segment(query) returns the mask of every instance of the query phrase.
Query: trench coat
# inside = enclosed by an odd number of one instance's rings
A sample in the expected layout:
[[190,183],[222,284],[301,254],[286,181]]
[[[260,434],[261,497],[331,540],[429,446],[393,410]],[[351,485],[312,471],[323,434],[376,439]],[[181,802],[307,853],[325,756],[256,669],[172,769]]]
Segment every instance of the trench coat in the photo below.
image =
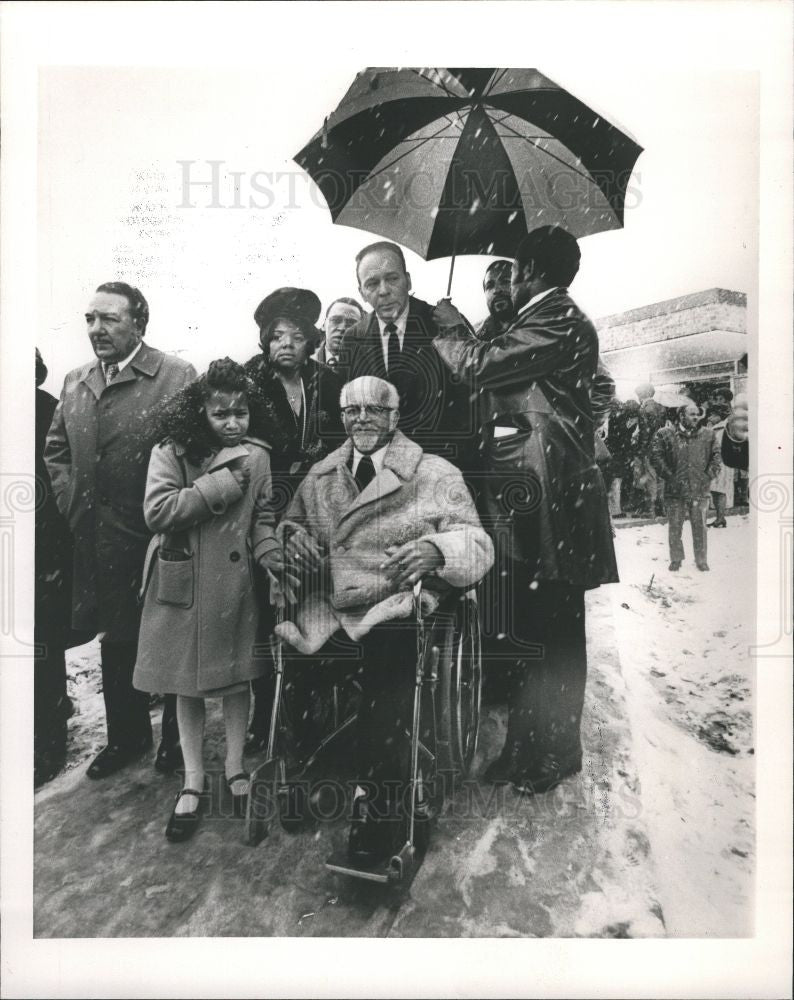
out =
[[353,452],[350,440],[310,469],[278,530],[280,536],[307,531],[319,545],[324,559],[316,579],[301,592],[296,620],[278,625],[275,632],[301,652],[314,653],[341,627],[352,639],[359,639],[378,623],[408,617],[412,609],[412,591],[397,591],[379,566],[388,556],[387,550],[413,540],[431,541],[443,555],[444,563],[427,582],[424,591],[426,612],[437,607],[440,593],[451,588],[467,588],[479,581],[493,564],[493,546],[482,526],[461,474],[452,464],[437,456],[424,454],[421,447],[397,430],[387,448],[381,470],[360,493],[348,465]]
[[[275,516],[271,508],[271,484],[268,445],[253,438],[245,438],[237,447],[224,448],[197,467],[188,461],[183,447],[172,443],[156,446],[151,455],[144,506],[145,523],[156,534],[150,545],[144,577],[145,595],[133,685],[140,690],[199,697],[215,694],[264,674],[265,660],[255,651],[259,610],[255,584],[255,567],[277,543],[275,536]],[[247,455],[251,472],[249,487],[243,494],[228,466]],[[190,556],[168,562],[158,557],[164,549]]]
[[154,441],[152,414],[156,407],[197,377],[192,365],[143,343],[138,353],[110,385],[106,385],[99,359],[67,374],[45,446],[45,458],[58,508],[67,520],[74,538],[72,625],[77,629],[106,633],[110,641],[134,641],[137,635],[140,610],[137,599],[145,555],[151,536],[143,517],[143,503],[149,457]]
[[[524,562],[534,579],[560,582],[589,589],[618,579],[605,490],[594,452],[594,422],[590,394],[598,366],[598,338],[593,324],[570,297],[566,288],[556,288],[537,302],[526,305],[505,333],[484,344],[469,333],[436,338],[433,345],[453,373],[479,387],[484,432],[483,455],[484,459],[483,522],[496,541],[501,560]],[[511,436],[499,436],[499,428],[506,428]]]

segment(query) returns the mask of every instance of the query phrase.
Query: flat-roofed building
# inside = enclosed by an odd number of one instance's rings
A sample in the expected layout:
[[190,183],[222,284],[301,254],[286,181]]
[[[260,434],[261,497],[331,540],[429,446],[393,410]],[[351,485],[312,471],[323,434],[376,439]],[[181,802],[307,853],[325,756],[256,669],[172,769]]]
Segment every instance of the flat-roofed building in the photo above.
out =
[[734,394],[746,391],[748,342],[746,318],[746,294],[718,287],[601,318],[596,321],[602,357],[616,382],[619,398],[633,397],[635,386],[642,382],[651,382],[659,391],[676,392],[696,382],[709,391],[723,387],[730,388]]

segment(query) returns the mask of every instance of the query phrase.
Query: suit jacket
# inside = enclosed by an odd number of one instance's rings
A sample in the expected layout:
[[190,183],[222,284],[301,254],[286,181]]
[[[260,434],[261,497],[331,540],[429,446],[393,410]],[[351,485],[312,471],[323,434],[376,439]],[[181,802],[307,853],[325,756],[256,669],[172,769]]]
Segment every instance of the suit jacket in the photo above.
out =
[[374,312],[365,316],[345,333],[339,353],[340,361],[338,370],[343,382],[367,375],[383,378],[395,384],[400,394],[400,430],[429,453],[444,457],[463,470],[471,469],[476,455],[477,434],[476,400],[474,392],[450,374],[434,350],[432,344],[438,330],[433,318],[433,307],[411,295],[400,370],[389,375],[386,370],[378,320]]
[[152,414],[156,407],[197,377],[193,365],[144,344],[136,356],[108,386],[98,359],[68,373],[47,439],[44,454],[58,508],[69,523],[74,539],[72,627],[107,634],[114,641],[132,641],[137,637],[139,614],[137,599],[146,551],[151,535],[144,520],[143,505],[149,459],[154,440]]
[[[444,556],[444,565],[436,571],[436,577],[450,586],[467,589],[483,577],[493,562],[493,546],[482,528],[472,500],[459,471],[441,457],[424,454],[421,448],[398,431],[386,450],[382,469],[360,493],[348,465],[353,450],[350,440],[310,470],[278,530],[280,534],[306,531],[316,540],[324,556],[322,571],[302,591],[296,620],[277,626],[276,632],[303,653],[316,652],[340,626],[355,640],[380,623],[409,616],[412,606],[411,591],[396,591],[380,567],[389,549],[413,540],[430,540]],[[431,577],[425,592],[431,610],[439,598]]]
[[[538,579],[557,581],[590,588],[618,578],[603,481],[595,461],[591,391],[598,364],[598,340],[594,326],[562,287],[518,313],[508,330],[490,342],[482,342],[470,334],[436,339],[434,347],[456,375],[479,384],[486,432],[484,448],[486,527],[493,532],[499,549],[508,558],[525,562]],[[496,429],[501,426],[516,432],[500,437]]]

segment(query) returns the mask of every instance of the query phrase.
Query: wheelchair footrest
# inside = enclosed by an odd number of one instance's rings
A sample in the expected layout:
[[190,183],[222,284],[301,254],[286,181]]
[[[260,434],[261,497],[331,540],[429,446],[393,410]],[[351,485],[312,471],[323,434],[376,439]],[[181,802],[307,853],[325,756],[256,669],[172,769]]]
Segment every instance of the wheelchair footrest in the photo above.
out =
[[325,866],[328,870],[351,877],[383,884],[400,884],[412,878],[418,866],[415,849],[407,841],[398,853],[382,860],[371,866],[359,865],[351,859],[346,851],[337,851],[327,859]]

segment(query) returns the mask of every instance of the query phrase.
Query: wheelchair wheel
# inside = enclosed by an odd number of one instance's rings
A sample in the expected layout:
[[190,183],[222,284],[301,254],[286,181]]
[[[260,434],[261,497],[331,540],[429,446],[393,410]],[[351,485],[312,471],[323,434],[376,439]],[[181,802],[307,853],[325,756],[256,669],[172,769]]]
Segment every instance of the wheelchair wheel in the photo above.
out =
[[440,616],[431,636],[431,645],[437,649],[436,719],[437,731],[437,757],[439,770],[457,777],[464,777],[468,774],[476,752],[479,730],[482,676],[481,645],[477,601],[473,592],[468,592],[459,598],[449,616]]

